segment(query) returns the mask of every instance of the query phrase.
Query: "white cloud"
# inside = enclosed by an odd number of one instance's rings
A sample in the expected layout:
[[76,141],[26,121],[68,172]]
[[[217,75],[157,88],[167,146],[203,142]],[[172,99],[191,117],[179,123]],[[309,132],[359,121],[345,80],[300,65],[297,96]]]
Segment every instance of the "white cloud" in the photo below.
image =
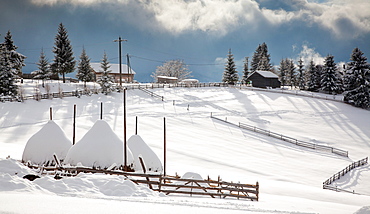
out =
[[295,21],[307,24],[315,24],[333,33],[337,38],[342,39],[355,38],[370,31],[370,0],[329,0],[324,2],[320,1],[289,0],[289,4],[292,5],[293,11],[276,10],[261,8],[256,1],[252,0],[29,0],[33,3],[39,5],[48,5],[69,4],[75,6],[95,7],[98,10],[102,10],[115,19],[127,20],[144,29],[161,29],[174,34],[178,34],[190,31],[202,31],[211,33],[222,36],[233,30],[246,26],[250,29],[266,28],[266,25],[273,26],[277,26]]
[[316,49],[308,47],[308,45],[304,44],[303,46],[302,44],[302,49],[295,60],[295,62],[299,62],[297,61],[301,58],[303,60],[303,64],[305,65],[309,65],[311,61],[312,60],[313,60],[315,64],[323,64],[325,59],[325,57],[321,56],[322,55],[314,50]]

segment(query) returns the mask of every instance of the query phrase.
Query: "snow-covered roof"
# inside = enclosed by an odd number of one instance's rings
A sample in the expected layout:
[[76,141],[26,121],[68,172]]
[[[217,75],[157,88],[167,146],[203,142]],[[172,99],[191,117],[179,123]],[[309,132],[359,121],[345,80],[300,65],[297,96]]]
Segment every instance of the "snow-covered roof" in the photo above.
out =
[[66,156],[68,151],[72,145],[71,141],[68,139],[63,131],[54,121],[51,120],[46,124],[36,133],[29,139],[26,145],[22,157],[22,161],[26,162],[30,161],[35,164],[46,164],[48,161],[50,165],[54,161],[53,154],[55,153],[58,157],[58,158],[63,160]]
[[166,79],[171,79],[176,80],[179,78],[175,77],[163,76],[157,76],[157,78]]
[[[278,78],[278,76],[272,72],[268,71],[262,71],[258,70],[254,72],[257,73],[266,78]],[[251,76],[253,74],[252,72]]]
[[[126,64],[122,64],[121,66],[122,70],[122,74],[136,74],[136,72],[131,68],[128,72],[128,66]],[[110,74],[119,74],[119,64],[109,64],[110,66],[109,70],[111,70]],[[101,63],[90,63],[91,66],[96,73],[100,73],[102,72]]]

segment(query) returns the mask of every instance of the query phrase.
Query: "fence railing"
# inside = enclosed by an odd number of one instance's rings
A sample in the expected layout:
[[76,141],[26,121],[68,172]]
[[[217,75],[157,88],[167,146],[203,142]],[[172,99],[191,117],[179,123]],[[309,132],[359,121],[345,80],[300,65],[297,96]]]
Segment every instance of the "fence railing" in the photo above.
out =
[[325,186],[328,185],[329,185],[336,180],[340,179],[343,176],[353,169],[357,167],[362,166],[368,163],[368,157],[365,158],[358,161],[354,162],[339,172],[335,174],[325,181],[323,182],[324,188],[325,190]]
[[238,124],[232,123],[226,120],[221,119],[214,116],[213,116],[211,112],[211,118],[236,126],[240,128],[248,130],[268,136],[288,142],[296,145],[299,146],[321,151],[328,152],[342,156],[347,157],[348,157],[348,151],[343,150],[332,147],[317,144],[303,141],[281,134],[267,130],[266,130],[240,122]]
[[87,167],[77,167],[53,166],[45,167],[27,164],[30,168],[39,169],[41,174],[55,175],[58,179],[64,176],[75,176],[82,172],[83,173],[101,173],[113,175],[120,175],[124,176],[128,179],[137,184],[143,184],[148,185],[149,188],[154,191],[162,192],[167,195],[172,194],[180,194],[208,196],[215,198],[217,197],[222,198],[230,197],[240,199],[248,199],[254,201],[258,201],[259,197],[259,184],[257,181],[255,185],[229,182],[223,181],[218,176],[218,180],[213,180],[209,178],[203,180],[197,179],[185,179],[178,176],[165,176],[161,174],[151,174],[132,172],[126,172],[121,170],[99,169],[95,169]]
[[140,88],[138,89],[144,92],[153,97],[161,99],[163,102],[164,100],[164,96],[159,95],[153,92],[148,90],[149,89],[144,88]]

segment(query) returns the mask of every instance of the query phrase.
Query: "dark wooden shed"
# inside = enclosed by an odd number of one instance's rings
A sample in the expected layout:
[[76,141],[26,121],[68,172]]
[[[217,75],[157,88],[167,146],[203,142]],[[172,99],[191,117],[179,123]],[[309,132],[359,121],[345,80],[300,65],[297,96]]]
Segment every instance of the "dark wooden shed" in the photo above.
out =
[[253,88],[254,87],[267,88],[280,88],[281,84],[279,80],[277,75],[269,71],[256,71],[252,73],[248,78],[252,83]]

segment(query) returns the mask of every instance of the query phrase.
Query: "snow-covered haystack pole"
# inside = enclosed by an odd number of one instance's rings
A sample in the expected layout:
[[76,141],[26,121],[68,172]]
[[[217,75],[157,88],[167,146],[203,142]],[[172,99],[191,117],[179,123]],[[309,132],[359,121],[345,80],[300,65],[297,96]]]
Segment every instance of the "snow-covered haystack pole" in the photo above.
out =
[[[65,164],[69,164],[73,166],[80,165],[96,168],[105,169],[114,165],[118,166],[123,166],[124,162],[123,157],[124,148],[123,150],[123,143],[110,127],[108,123],[102,120],[98,120],[86,134],[73,146],[69,150],[64,162]],[[131,151],[127,148],[127,163],[128,167],[132,169],[134,166],[134,160]]]
[[54,121],[50,120],[47,124],[31,137],[28,141],[25,147],[22,157],[22,162],[31,162],[32,164],[43,165],[47,166],[50,165],[55,165],[53,156],[55,152],[59,159],[64,160],[68,152],[72,145],[71,141],[68,139],[63,131]]
[[163,169],[162,164],[160,160],[156,154],[153,151],[144,141],[139,135],[132,135],[128,140],[127,144],[134,157],[134,161],[136,164],[135,171],[137,171],[141,170],[139,157],[140,157],[144,160],[146,170],[150,172],[159,172],[161,173]]

